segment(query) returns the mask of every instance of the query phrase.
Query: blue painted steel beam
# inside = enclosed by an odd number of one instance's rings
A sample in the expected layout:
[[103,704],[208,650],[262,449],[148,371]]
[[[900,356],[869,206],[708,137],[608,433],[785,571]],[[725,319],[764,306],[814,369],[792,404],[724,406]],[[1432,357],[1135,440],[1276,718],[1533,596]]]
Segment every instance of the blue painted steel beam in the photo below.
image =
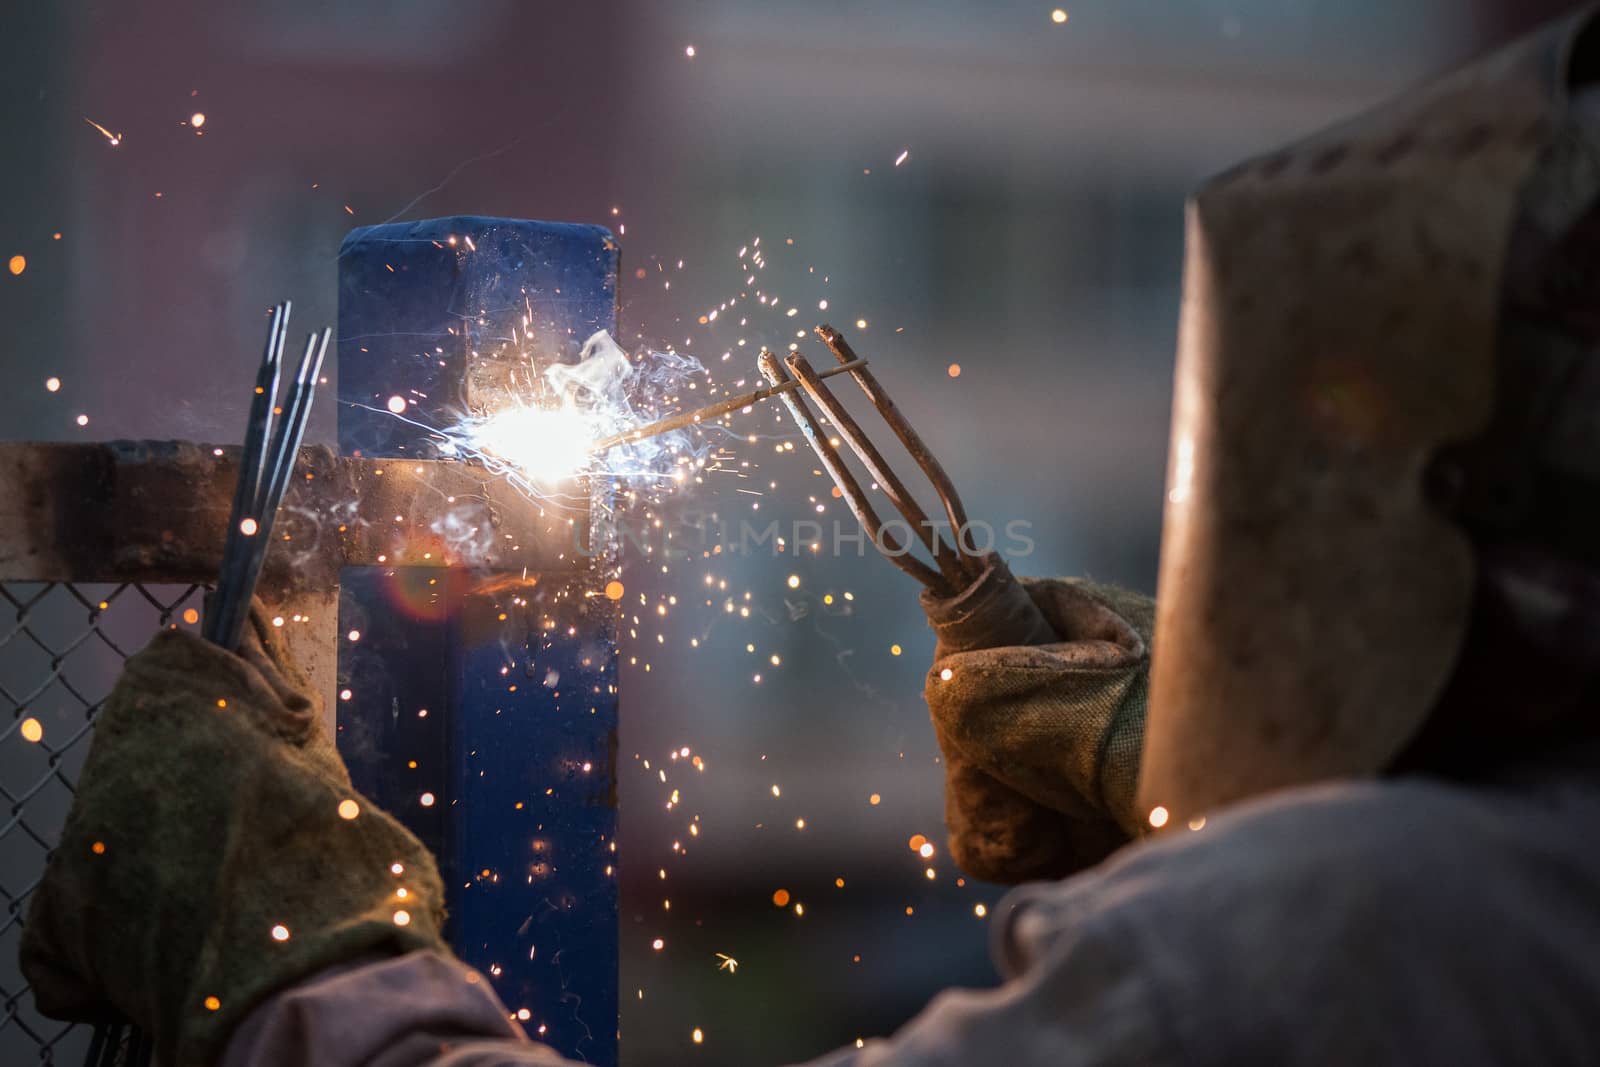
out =
[[[360,639],[341,644],[339,743],[358,788],[402,819],[436,852],[449,890],[449,939],[461,958],[483,970],[532,1034],[571,1058],[616,1064],[618,926],[615,839],[615,615],[581,554],[539,561],[527,574],[494,575],[459,566],[347,567],[342,578],[340,634],[359,630]],[[367,227],[350,233],[341,251],[338,366],[341,450],[377,458],[439,458],[441,439],[425,429],[455,423],[469,403],[483,403],[482,383],[513,349],[545,361],[574,362],[582,343],[599,328],[615,331],[617,248],[604,228],[469,217]],[[395,395],[406,400],[403,420],[389,410]]]

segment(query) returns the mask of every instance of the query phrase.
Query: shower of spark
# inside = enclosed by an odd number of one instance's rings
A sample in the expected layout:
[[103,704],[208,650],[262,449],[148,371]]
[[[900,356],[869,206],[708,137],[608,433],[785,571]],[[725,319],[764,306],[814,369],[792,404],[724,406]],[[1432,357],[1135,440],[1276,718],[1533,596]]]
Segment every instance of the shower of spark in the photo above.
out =
[[446,439],[446,451],[479,459],[522,491],[541,498],[558,494],[562,483],[581,475],[602,475],[627,483],[675,484],[683,480],[681,469],[695,465],[707,448],[687,429],[596,451],[595,443],[645,425],[676,404],[680,391],[698,386],[706,372],[694,357],[648,349],[631,359],[606,331],[598,331],[584,343],[577,363],[552,363],[500,391],[488,409],[439,431]]

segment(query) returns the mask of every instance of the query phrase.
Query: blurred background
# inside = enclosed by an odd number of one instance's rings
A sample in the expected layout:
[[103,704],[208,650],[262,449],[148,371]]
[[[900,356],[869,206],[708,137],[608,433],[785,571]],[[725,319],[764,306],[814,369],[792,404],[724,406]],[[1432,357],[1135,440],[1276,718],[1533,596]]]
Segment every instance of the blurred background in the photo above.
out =
[[[1207,174],[1338,118],[1575,4],[1543,0],[1081,0],[1061,8],[1039,0],[711,1],[297,0],[130,3],[9,4],[0,21],[0,263],[0,435],[10,440],[239,439],[266,306],[289,296],[302,327],[334,321],[338,243],[354,225],[462,213],[604,223],[620,235],[623,343],[693,352],[724,383],[751,378],[758,346],[785,347],[814,320],[842,326],[954,476],[974,517],[1030,523],[1033,552],[1012,562],[1019,574],[1082,574],[1153,593],[1182,251],[1184,193]],[[911,582],[879,558],[837,555],[723,557],[712,567],[629,560],[621,680],[623,1062],[784,1063],[895,1029],[942,986],[992,984],[985,938],[1000,888],[963,880],[944,855],[939,758],[920,693],[932,646]],[[762,509],[724,485],[684,490],[672,508],[729,517],[846,519],[803,447],[768,411],[755,413],[747,457]],[[761,238],[764,287],[801,312],[698,321],[744,287],[741,250]],[[665,788],[653,770],[687,745],[706,770]],[[334,444],[335,404],[322,404],[308,439]],[[29,743],[5,722],[4,746]]]

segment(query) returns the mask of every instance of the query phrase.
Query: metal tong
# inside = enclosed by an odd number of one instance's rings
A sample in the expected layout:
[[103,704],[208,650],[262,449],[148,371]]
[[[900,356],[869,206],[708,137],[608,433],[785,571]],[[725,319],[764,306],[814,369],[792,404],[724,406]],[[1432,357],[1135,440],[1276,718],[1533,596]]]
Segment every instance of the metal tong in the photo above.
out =
[[[879,550],[892,563],[941,597],[954,596],[980,578],[983,566],[980,555],[966,544],[967,514],[950,478],[865,364],[838,331],[825,323],[814,330],[841,366],[819,374],[799,352],[790,352],[781,359],[769,350],[762,350],[758,362],[762,374],[773,387],[790,386],[777,392],[852,511]],[[950,541],[946,541],[899,477],[822,378],[845,368],[935,489],[950,527]],[[915,542],[902,538],[878,517],[861,486],[800,393],[791,386],[796,381],[824,413],[908,525]],[[932,566],[911,554],[914,542],[922,544],[931,558]]]

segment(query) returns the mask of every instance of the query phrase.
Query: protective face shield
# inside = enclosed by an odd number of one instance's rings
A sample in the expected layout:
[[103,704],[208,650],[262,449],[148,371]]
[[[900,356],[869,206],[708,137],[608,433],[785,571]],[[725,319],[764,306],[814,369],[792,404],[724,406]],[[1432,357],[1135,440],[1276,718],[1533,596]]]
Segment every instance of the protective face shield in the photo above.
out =
[[1191,201],[1149,711],[1138,804],[1177,826],[1218,805],[1286,786],[1377,772],[1390,764],[1428,717],[1454,670],[1471,614],[1477,573],[1475,526],[1440,505],[1440,459],[1509,425],[1507,371],[1525,357],[1516,321],[1513,235],[1526,228],[1558,238],[1584,221],[1600,188],[1594,165],[1559,149],[1571,137],[1567,85],[1575,46],[1592,13],[1569,19],[1371,113],[1212,180]]

